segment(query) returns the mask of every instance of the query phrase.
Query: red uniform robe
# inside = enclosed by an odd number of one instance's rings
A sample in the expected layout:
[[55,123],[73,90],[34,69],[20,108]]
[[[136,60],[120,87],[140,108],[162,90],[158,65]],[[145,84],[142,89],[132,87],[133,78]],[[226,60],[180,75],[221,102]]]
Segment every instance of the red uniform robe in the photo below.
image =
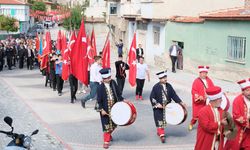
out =
[[[196,120],[197,120],[199,111],[206,105],[206,88],[214,86],[213,82],[212,81],[209,77],[206,78],[207,86],[209,87],[205,87],[205,86],[202,80],[199,77],[195,79],[192,86],[192,92],[191,90],[192,96],[192,109],[193,119]],[[202,96],[204,100],[200,101],[196,101],[200,95],[201,96]]]
[[223,148],[224,143],[223,126],[219,123],[222,119],[223,110],[220,108],[218,108],[219,116],[219,122],[216,121],[216,118],[215,113],[211,105],[207,105],[200,110],[198,117],[198,127],[196,141],[195,150],[214,150],[215,144],[216,138],[217,140],[218,133],[220,133],[219,140],[219,150],[222,150]]
[[[250,150],[250,128],[249,121],[247,118],[247,106],[244,100],[244,96],[241,94],[242,95],[237,96],[234,101],[232,110],[233,118],[236,124],[236,126],[238,130],[236,138],[232,140],[227,140],[225,147],[226,150],[238,150],[242,149],[246,150]],[[241,124],[238,120],[236,120],[242,116],[243,117],[243,121]]]

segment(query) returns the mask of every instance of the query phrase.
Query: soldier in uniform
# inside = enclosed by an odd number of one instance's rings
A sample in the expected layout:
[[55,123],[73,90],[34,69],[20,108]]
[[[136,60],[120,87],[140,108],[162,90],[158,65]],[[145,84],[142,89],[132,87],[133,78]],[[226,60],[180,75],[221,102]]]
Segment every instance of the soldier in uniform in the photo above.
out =
[[111,69],[109,68],[105,68],[98,71],[100,72],[103,79],[103,81],[97,89],[97,97],[98,107],[100,111],[100,114],[103,132],[104,141],[103,148],[107,149],[108,147],[109,149],[109,143],[112,139],[112,137],[111,135],[115,128],[116,128],[116,124],[114,124],[112,120],[110,115],[111,109],[114,104],[119,101],[123,101],[124,99],[121,94],[117,85],[115,81],[111,79]]
[[179,97],[176,93],[171,84],[167,83],[167,75],[166,71],[164,71],[157,73],[157,74],[160,81],[154,85],[150,95],[150,99],[153,109],[155,124],[157,128],[157,134],[160,138],[162,143],[165,143],[165,133],[164,128],[165,128],[167,123],[165,119],[165,106],[173,100],[177,103],[179,103],[184,106],[186,107],[186,106]]

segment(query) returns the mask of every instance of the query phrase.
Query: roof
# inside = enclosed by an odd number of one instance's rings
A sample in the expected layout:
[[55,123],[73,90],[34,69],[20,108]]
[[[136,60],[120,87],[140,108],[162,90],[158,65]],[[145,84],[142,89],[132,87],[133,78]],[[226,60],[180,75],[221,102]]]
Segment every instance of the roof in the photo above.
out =
[[86,20],[85,21],[89,23],[104,23],[105,22],[105,18],[96,18],[90,17],[86,17]]
[[15,0],[0,0],[0,4],[11,5],[28,5],[28,4],[21,1]]
[[48,1],[44,1],[44,3],[49,5],[53,5],[55,3]]
[[198,17],[183,16],[171,16],[173,17],[169,18],[169,21],[174,22],[189,23],[203,23],[205,19]]
[[200,13],[200,17],[205,19],[208,20],[250,20],[250,7],[235,7],[237,8],[232,8],[220,10],[209,12],[201,14]]

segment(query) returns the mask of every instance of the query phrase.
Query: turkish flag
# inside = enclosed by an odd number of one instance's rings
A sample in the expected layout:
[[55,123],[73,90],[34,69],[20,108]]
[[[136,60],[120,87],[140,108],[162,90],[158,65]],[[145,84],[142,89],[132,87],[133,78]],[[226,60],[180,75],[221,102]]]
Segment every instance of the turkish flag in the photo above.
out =
[[39,34],[36,34],[36,38],[35,43],[36,47],[36,51],[39,51],[40,45],[40,41],[38,35]]
[[92,30],[91,36],[91,40],[90,40],[92,48],[93,48],[93,53],[95,57],[97,55],[96,42],[94,30],[94,27]]
[[50,32],[46,32],[46,35],[43,49],[41,59],[41,64],[40,68],[43,69],[47,67],[48,67],[48,60],[49,60],[48,56],[51,52],[52,50],[51,39]]
[[94,50],[92,46],[91,45],[91,40],[88,36],[87,39],[87,54],[88,62],[89,66],[94,63],[94,56],[97,56],[94,54]]
[[78,34],[75,45],[71,52],[71,62],[72,74],[79,80],[86,85],[88,84],[88,62],[86,54],[87,54],[87,45],[85,29],[84,24],[84,20],[82,20],[79,32],[78,33]]
[[68,42],[67,49],[64,50],[63,57],[62,75],[62,79],[65,80],[67,80],[69,76],[70,72],[71,74],[70,65],[70,53],[74,46],[76,39],[75,32],[72,32],[69,43]]
[[102,67],[105,68],[110,68],[110,46],[109,33],[108,33],[104,47],[102,51]]
[[57,45],[56,46],[57,50],[60,50],[61,52],[62,46],[62,35],[61,30],[58,31],[57,40]]
[[135,86],[136,82],[136,73],[137,69],[136,62],[136,33],[134,33],[134,35],[131,45],[128,58],[129,70],[129,82],[132,87]]
[[67,41],[65,33],[62,32],[61,35],[61,54],[63,55],[64,54],[64,50],[68,49],[67,48]]

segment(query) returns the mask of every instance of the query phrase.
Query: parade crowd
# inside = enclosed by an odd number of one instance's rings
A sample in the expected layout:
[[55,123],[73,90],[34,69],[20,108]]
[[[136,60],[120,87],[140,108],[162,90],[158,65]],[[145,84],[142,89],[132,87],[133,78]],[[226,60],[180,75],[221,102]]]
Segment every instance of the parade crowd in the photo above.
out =
[[[191,88],[192,100],[192,119],[187,129],[191,132],[196,123],[198,124],[197,134],[195,148],[197,150],[220,149],[218,150],[250,150],[250,78],[245,79],[238,82],[241,89],[242,93],[235,98],[232,104],[232,115],[228,111],[230,104],[222,88],[214,84],[213,80],[208,77],[209,66],[198,66],[198,77],[194,80]],[[140,101],[144,100],[143,91],[145,81],[150,81],[149,67],[144,61],[144,52],[141,44],[135,47],[136,59],[135,64],[129,64],[123,60],[123,44],[121,39],[116,45],[117,47],[118,56],[114,66],[116,73],[116,81],[111,78],[111,67],[103,67],[103,56],[102,52],[93,57],[93,62],[89,64],[89,82],[85,85],[78,80],[69,69],[68,73],[71,93],[70,101],[73,105],[77,99],[76,94],[79,87],[90,87],[90,93],[86,94],[83,98],[80,98],[83,109],[86,109],[86,103],[92,100],[96,100],[95,108],[100,114],[103,132],[103,148],[109,148],[110,143],[113,139],[112,134],[116,127],[120,125],[124,126],[132,124],[136,117],[136,111],[133,105],[123,97],[123,92],[126,76],[126,70],[128,70],[136,64],[136,89],[134,94],[135,100]],[[28,69],[34,69],[34,62],[38,65],[45,78],[45,87],[49,86],[61,96],[63,93],[64,80],[62,76],[64,61],[61,52],[57,50],[56,45],[58,43],[52,41],[52,51],[49,53],[46,67],[41,69],[39,61],[37,57],[37,52],[35,44],[35,39],[8,39],[0,42],[0,72],[7,65],[9,70],[18,65],[21,70],[26,62]],[[184,112],[183,119],[175,125],[185,122],[187,106],[180,98],[173,87],[167,80],[168,76],[168,72],[164,70],[155,73],[155,78],[160,79],[152,88],[149,99],[151,103],[156,129],[156,133],[162,143],[165,143],[166,134],[165,129],[168,123],[172,121],[167,118],[167,107],[172,101],[181,107]],[[122,116],[116,120],[111,116],[112,108],[119,102],[125,103],[131,108],[132,114],[127,122],[121,123],[123,118]],[[169,56],[172,62],[172,72],[176,73],[176,67],[177,55],[183,52],[181,49],[174,41],[173,44],[169,49]],[[125,111],[116,111],[121,115]]]
[[5,40],[1,40],[0,43],[0,71],[2,71],[5,67],[9,69],[7,70],[11,70],[14,68],[19,67],[17,68],[22,69],[24,68],[24,64],[26,64],[28,70],[31,70],[35,67],[33,66],[38,66],[37,53],[35,43],[35,39],[29,38],[12,38],[10,37]]

